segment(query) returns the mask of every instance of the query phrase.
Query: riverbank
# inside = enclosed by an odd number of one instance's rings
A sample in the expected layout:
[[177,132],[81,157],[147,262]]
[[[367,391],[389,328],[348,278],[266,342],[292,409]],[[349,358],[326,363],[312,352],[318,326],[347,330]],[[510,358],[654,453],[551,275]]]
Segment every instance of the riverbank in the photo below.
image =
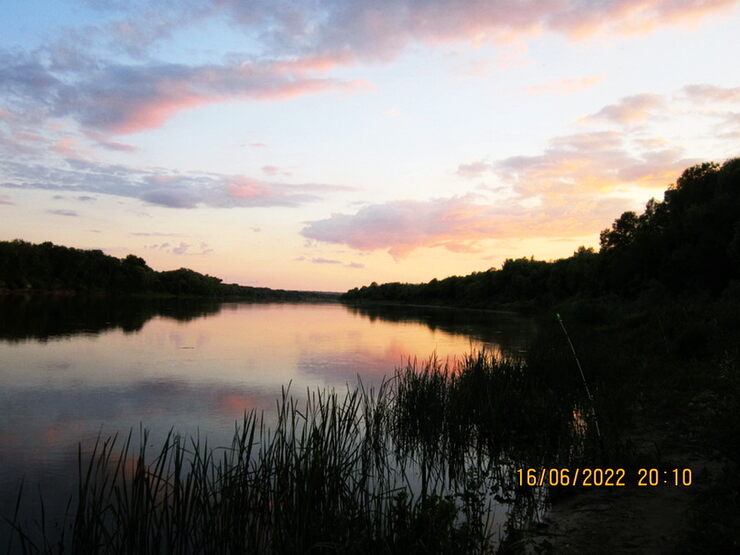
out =
[[[634,301],[612,297],[573,298],[536,314],[540,335],[528,356],[530,365],[568,367],[576,374],[576,363],[553,313],[561,313],[592,392],[606,448],[590,465],[598,467],[625,467],[636,473],[641,468],[658,468],[661,474],[658,486],[611,488],[552,489],[552,506],[544,522],[510,534],[510,551],[581,553],[601,551],[618,553],[695,552],[711,546],[716,551],[739,549],[738,534],[738,450],[740,435],[734,421],[740,407],[740,384],[737,346],[740,342],[740,298],[737,287],[730,287],[719,297],[652,298],[648,295]],[[662,472],[674,469],[691,468],[693,480],[690,486],[664,486]],[[360,303],[356,306],[372,306],[377,303]],[[579,382],[569,386],[583,388]]]
[[[720,460],[707,454],[697,428],[690,431],[684,429],[685,423],[653,422],[640,422],[626,436],[633,449],[631,456],[642,461],[646,468],[666,469],[668,484],[661,475],[656,486],[629,486],[622,488],[583,488],[554,501],[544,520],[528,530],[510,546],[510,553],[555,553],[559,554],[606,553],[643,554],[668,553],[694,553],[706,550],[706,531],[698,529],[695,519],[701,503],[723,478],[723,466]],[[672,484],[672,468],[691,470],[692,481],[690,486]],[[690,414],[690,419],[698,421],[704,412],[699,409]]]
[[[588,379],[594,384],[596,402],[607,420],[623,410],[607,433],[616,435],[613,450],[598,464],[635,470],[656,468],[660,472],[656,486],[609,488],[554,489],[551,507],[544,522],[513,539],[517,550],[534,553],[669,553],[730,552],[740,549],[740,516],[738,469],[740,436],[736,422],[740,400],[738,296],[736,288],[715,299],[681,299],[631,302],[621,305],[595,300],[567,303],[558,308],[563,311]],[[671,486],[672,469],[690,468],[693,480],[690,486]]]

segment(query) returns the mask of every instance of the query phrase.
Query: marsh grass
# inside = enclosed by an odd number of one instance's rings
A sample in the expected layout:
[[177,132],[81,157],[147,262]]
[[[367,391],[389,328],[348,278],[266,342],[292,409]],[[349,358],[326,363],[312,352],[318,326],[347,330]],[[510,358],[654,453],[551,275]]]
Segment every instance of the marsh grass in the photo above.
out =
[[534,371],[521,360],[504,359],[482,351],[468,355],[456,364],[432,359],[420,368],[412,363],[397,373],[396,399],[392,415],[395,420],[395,435],[402,446],[428,451],[429,457],[442,456],[451,472],[459,468],[467,454],[473,452],[481,459],[491,460],[498,464],[507,459],[532,466],[544,463],[567,463],[581,456],[586,434],[592,434],[592,425],[579,415],[588,414],[586,399],[577,395],[563,397],[551,382],[559,383],[560,379],[550,373],[542,374]]
[[15,516],[7,519],[13,531],[13,550],[28,553],[367,553],[429,553],[483,553],[493,551],[507,513],[511,518],[509,524],[537,517],[542,508],[542,492],[516,487],[512,479],[514,468],[543,462],[545,456],[573,459],[583,436],[573,419],[573,406],[565,407],[551,390],[540,390],[521,362],[504,360],[479,352],[453,364],[432,359],[421,366],[411,363],[375,390],[358,385],[341,393],[331,390],[311,391],[299,402],[285,390],[277,403],[277,416],[270,426],[255,412],[246,413],[229,446],[215,448],[200,438],[187,439],[171,432],[156,452],[150,452],[147,431],[98,440],[89,454],[79,450],[77,485],[63,518],[48,522],[42,496],[40,514],[30,521],[22,514],[23,495],[20,491]]

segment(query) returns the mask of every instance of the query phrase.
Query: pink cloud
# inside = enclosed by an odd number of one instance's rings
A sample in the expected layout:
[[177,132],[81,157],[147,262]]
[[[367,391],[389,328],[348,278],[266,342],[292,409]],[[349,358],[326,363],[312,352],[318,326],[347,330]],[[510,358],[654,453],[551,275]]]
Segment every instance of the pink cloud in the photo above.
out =
[[724,112],[716,115],[720,118],[720,123],[715,126],[715,132],[717,137],[721,138],[734,140],[740,138],[740,112]]
[[635,187],[667,187],[683,169],[697,161],[658,137],[632,136],[618,131],[601,131],[560,136],[551,139],[547,149],[536,155],[511,157],[489,163],[480,161],[459,165],[458,174],[466,176],[478,176],[485,172],[492,175],[518,195],[504,204],[485,203],[473,195],[420,201],[404,200],[362,207],[355,214],[334,214],[325,219],[309,223],[302,231],[303,236],[312,240],[343,244],[362,251],[385,249],[396,259],[404,258],[418,248],[442,247],[454,252],[478,252],[484,240],[544,237],[571,237],[595,234],[623,210],[633,207],[628,200],[607,194]]
[[241,178],[229,184],[229,194],[234,197],[243,198],[257,198],[266,196],[269,194],[267,184],[254,179],[245,178]]
[[698,21],[710,15],[730,9],[736,4],[733,0],[701,0],[697,1],[665,0],[613,0],[608,2],[580,3],[569,3],[552,15],[549,26],[554,30],[564,32],[574,38],[583,38],[605,31],[627,35],[644,34],[668,25],[687,24],[696,25]]
[[612,191],[617,187],[630,184],[648,187],[664,187],[684,168],[694,163],[695,159],[684,157],[681,149],[668,147],[645,149],[638,155],[632,153],[631,144],[625,134],[614,131],[573,134],[551,139],[549,147],[542,154],[531,156],[516,156],[501,160],[494,164],[494,172],[502,180],[514,186],[515,191],[525,197],[538,196],[542,198],[552,197],[553,202],[559,195],[590,192],[601,193]]
[[21,131],[14,133],[13,137],[18,140],[25,142],[36,143],[43,142],[43,138],[36,133],[25,131]]
[[659,95],[651,93],[645,93],[622,98],[618,103],[606,106],[594,114],[587,116],[586,121],[590,120],[603,121],[620,124],[632,124],[640,122],[648,118],[665,107],[665,100]]
[[481,241],[492,239],[559,236],[577,236],[596,232],[626,204],[622,200],[568,197],[564,203],[533,209],[518,207],[480,204],[470,195],[462,197],[440,198],[427,201],[395,201],[364,207],[354,214],[332,214],[329,218],[309,223],[301,232],[304,237],[324,242],[344,244],[352,248],[364,251],[384,249],[398,261],[419,248],[443,247],[454,252],[478,252]]
[[[182,81],[174,82],[168,79],[157,85],[149,98],[125,95],[113,89],[107,95],[95,97],[91,111],[83,111],[82,121],[118,134],[129,134],[159,127],[183,110],[194,108],[202,105],[230,100],[283,100],[301,95],[336,89],[358,87],[360,82],[344,83],[329,79],[314,79],[310,78],[296,79],[269,75],[265,82],[253,81],[247,73],[241,83],[230,83],[235,77],[236,70],[226,69],[222,71],[207,71],[202,75],[183,76]],[[100,116],[104,109],[110,109],[109,114]]]
[[699,104],[712,103],[740,103],[740,87],[730,88],[701,84],[703,85],[690,85],[683,88],[686,95],[690,100]]
[[64,137],[59,139],[55,145],[54,150],[61,155],[65,157],[73,157],[77,156],[77,149],[78,145],[76,141],[69,137]]
[[[519,56],[526,35],[551,30],[574,38],[603,31],[629,33],[698,18],[735,6],[734,0],[606,0],[600,3],[569,0],[518,1],[404,0],[379,3],[375,0],[359,0],[352,2],[279,3],[214,0],[205,4],[175,3],[166,10],[132,8],[126,18],[110,22],[100,34],[65,40],[42,54],[11,54],[0,59],[0,88],[45,117],[71,117],[83,126],[85,133],[128,134],[159,127],[180,112],[210,103],[229,101],[271,101],[328,91],[350,90],[369,86],[362,81],[345,81],[324,76],[326,72],[365,60],[392,60],[411,44],[492,41]],[[171,38],[175,29],[191,25],[200,18],[223,18],[259,40],[264,54],[263,58],[231,60],[222,64],[187,65],[145,62],[128,65],[93,59],[88,52],[103,43],[147,61],[146,49],[157,40]],[[594,116],[622,122],[642,120],[650,109],[633,98],[632,106],[616,106]],[[595,84],[599,76],[588,76],[531,87],[529,93],[573,92]],[[102,147],[126,152],[132,147],[103,138]]]
[[601,32],[627,34],[644,33],[662,26],[697,21],[705,16],[731,8],[736,3],[732,0],[607,0],[600,2],[584,2],[576,0],[545,0],[537,2],[522,2],[514,0],[500,0],[495,2],[451,0],[429,0],[422,2],[407,0],[379,3],[375,0],[359,0],[350,3],[334,2],[319,2],[311,6],[298,2],[279,10],[263,10],[237,0],[221,0],[220,7],[238,25],[249,29],[260,28],[267,43],[280,53],[308,52],[307,57],[320,65],[337,63],[335,57],[343,64],[352,59],[388,59],[397,55],[410,43],[421,42],[432,44],[447,41],[465,41],[476,43],[488,40],[503,42],[528,34],[544,31],[553,31],[578,39]]
[[65,158],[62,164],[43,164],[0,159],[0,170],[4,175],[3,187],[19,189],[39,189],[57,192],[92,193],[139,199],[147,203],[172,208],[192,209],[203,206],[217,208],[297,206],[324,198],[326,194],[331,193],[356,190],[350,186],[311,183],[291,184],[261,180],[241,175],[169,171],[161,168],[141,169],[114,164],[105,164],[73,158]]
[[317,78],[304,72],[316,64],[308,64],[303,68],[299,63],[242,61],[227,64],[192,66],[177,64],[106,65],[100,62],[99,68],[76,72],[58,71],[52,66],[36,62],[31,70],[25,60],[10,58],[0,65],[0,81],[11,94],[22,95],[23,102],[38,102],[40,115],[59,117],[71,116],[81,123],[88,137],[101,143],[104,147],[119,150],[130,150],[129,146],[107,140],[106,133],[128,134],[159,127],[181,111],[206,104],[231,100],[252,101],[270,101],[287,99],[302,95],[328,91],[350,90],[367,86],[363,81],[344,81],[328,78]]
[[326,72],[339,66],[353,63],[353,58],[349,55],[345,53],[332,54],[311,55],[273,62],[272,66],[276,71],[289,73],[320,72]]
[[187,243],[183,242],[179,242],[181,243],[176,247],[172,248],[172,253],[174,254],[181,255],[186,253],[190,247],[191,245]]
[[732,8],[736,3],[732,0],[607,0],[596,2],[573,0],[546,0],[534,1],[502,0],[493,1],[471,0],[396,0],[392,2],[373,0],[342,2],[328,0],[283,2],[228,0],[212,0],[208,2],[175,2],[166,9],[130,9],[126,17],[114,21],[101,30],[103,40],[112,42],[113,47],[144,59],[148,48],[157,41],[170,39],[176,29],[193,25],[194,21],[223,18],[250,36],[259,36],[265,51],[280,58],[287,71],[327,71],[338,65],[346,65],[357,59],[388,59],[397,55],[412,42],[435,44],[446,41],[466,41],[477,44],[487,40],[506,42],[512,38],[544,31],[556,32],[577,39],[598,33],[627,34],[644,33],[663,26],[696,22],[709,15]]
[[467,178],[473,178],[478,177],[487,171],[491,170],[491,165],[483,161],[478,160],[467,164],[463,164],[459,165],[456,172],[459,176]]
[[108,150],[123,152],[133,152],[137,150],[134,146],[114,141],[109,141],[104,134],[91,130],[87,130],[87,137],[95,141],[100,146]]

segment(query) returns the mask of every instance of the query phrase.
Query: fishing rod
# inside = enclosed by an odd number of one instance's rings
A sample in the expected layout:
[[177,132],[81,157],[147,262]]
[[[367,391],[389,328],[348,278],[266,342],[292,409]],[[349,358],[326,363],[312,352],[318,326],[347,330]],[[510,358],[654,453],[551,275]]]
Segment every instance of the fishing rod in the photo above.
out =
[[603,452],[604,449],[602,437],[600,431],[599,424],[596,412],[594,398],[591,392],[581,365],[573,344],[562,319],[559,313],[555,313],[561,328],[565,335],[575,359],[580,375],[585,390],[591,406],[591,412],[594,420],[597,436]]

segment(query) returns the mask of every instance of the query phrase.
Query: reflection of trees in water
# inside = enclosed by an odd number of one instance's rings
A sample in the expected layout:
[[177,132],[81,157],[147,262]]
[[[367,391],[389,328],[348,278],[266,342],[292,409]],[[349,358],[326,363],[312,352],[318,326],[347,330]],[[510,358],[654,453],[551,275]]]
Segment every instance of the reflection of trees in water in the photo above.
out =
[[401,305],[344,305],[350,313],[368,318],[372,322],[379,320],[390,322],[411,322],[423,324],[433,331],[439,330],[451,335],[462,336],[497,345],[503,354],[518,354],[530,342],[536,332],[536,328],[532,319],[522,317],[512,313],[439,307],[428,307]]
[[56,337],[85,333],[98,333],[117,328],[127,333],[139,331],[147,321],[158,316],[162,316],[184,322],[218,313],[222,306],[218,301],[198,299],[153,299],[77,296],[30,296],[9,295],[0,298],[0,340],[17,341],[32,339],[45,340]]

